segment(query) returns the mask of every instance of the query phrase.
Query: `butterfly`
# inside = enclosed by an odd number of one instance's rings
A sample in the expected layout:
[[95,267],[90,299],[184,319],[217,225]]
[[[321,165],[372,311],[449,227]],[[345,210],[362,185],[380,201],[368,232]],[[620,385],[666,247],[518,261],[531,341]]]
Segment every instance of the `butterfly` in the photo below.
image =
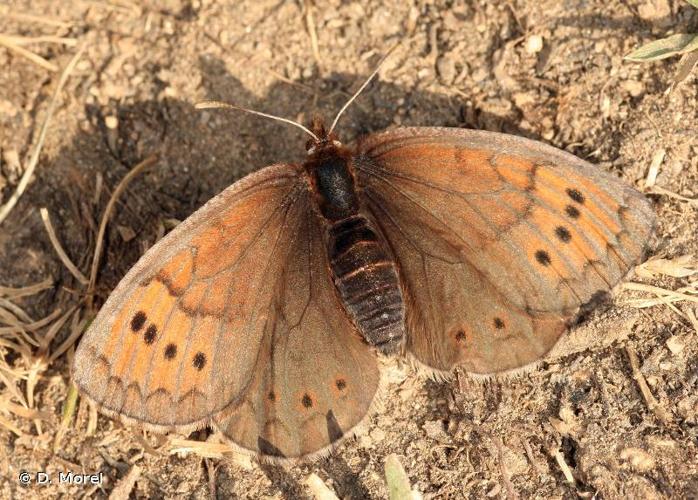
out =
[[317,121],[310,133],[304,164],[277,163],[241,179],[208,202],[144,254],[113,291],[77,347],[72,376],[78,388],[106,414],[160,432],[188,432],[211,425],[242,450],[272,461],[314,457],[331,449],[370,415],[382,384],[380,359],[402,353],[434,373],[448,373],[458,366],[472,374],[500,374],[537,362],[552,348],[583,309],[613,288],[644,255],[656,220],[646,198],[619,179],[566,152],[533,140],[493,132],[437,127],[399,128],[366,136],[350,147],[341,143],[333,130],[341,111],[329,131]]

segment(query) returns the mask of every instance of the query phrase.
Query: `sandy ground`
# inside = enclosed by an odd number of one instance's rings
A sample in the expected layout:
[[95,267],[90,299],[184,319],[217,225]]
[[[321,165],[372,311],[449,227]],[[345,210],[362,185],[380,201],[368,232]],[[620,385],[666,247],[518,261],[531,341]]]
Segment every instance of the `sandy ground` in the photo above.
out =
[[[46,59],[48,68],[0,46],[0,201],[7,202],[27,167],[61,71],[84,42],[86,48],[60,95],[32,181],[0,230],[0,285],[22,287],[49,279],[52,287],[22,298],[4,298],[36,320],[70,311],[62,328],[50,330],[59,315],[29,331],[29,336],[49,343],[20,352],[0,339],[0,352],[10,373],[0,369],[0,497],[9,498],[106,497],[120,484],[122,496],[164,498],[308,498],[306,479],[313,472],[341,498],[387,498],[383,466],[388,454],[398,454],[414,488],[426,498],[698,498],[698,348],[695,298],[639,310],[630,299],[655,297],[648,292],[621,291],[613,303],[593,312],[538,368],[513,379],[481,384],[460,373],[451,383],[421,380],[403,366],[381,412],[372,417],[364,433],[318,463],[288,469],[260,465],[236,456],[203,458],[197,453],[171,453],[173,440],[129,429],[101,415],[96,421],[84,401],[60,433],[62,408],[67,400],[73,339],[59,349],[84,318],[83,287],[66,269],[52,247],[38,209],[46,207],[67,255],[88,276],[100,219],[110,195],[131,167],[158,150],[162,161],[135,179],[122,195],[106,235],[95,300],[98,306],[142,252],[174,224],[235,180],[270,163],[302,159],[305,139],[298,129],[244,114],[194,111],[193,104],[201,99],[218,99],[307,122],[315,113],[330,118],[396,41],[402,43],[338,128],[345,143],[365,133],[397,125],[459,126],[509,132],[538,139],[570,151],[642,189],[654,157],[660,171],[648,194],[659,217],[656,256],[671,259],[698,252],[696,201],[698,194],[698,88],[695,74],[668,94],[677,60],[646,64],[623,61],[623,55],[644,42],[675,32],[698,32],[698,11],[678,0],[467,1],[318,1],[314,7],[303,1],[154,0],[145,7],[132,1],[8,1],[0,5],[0,34],[26,37],[57,36],[74,40],[36,40],[22,47]],[[102,485],[19,485],[19,472],[103,472]],[[664,289],[696,293],[695,277],[644,273],[633,280]],[[187,437],[193,440],[211,439],[205,431]]]

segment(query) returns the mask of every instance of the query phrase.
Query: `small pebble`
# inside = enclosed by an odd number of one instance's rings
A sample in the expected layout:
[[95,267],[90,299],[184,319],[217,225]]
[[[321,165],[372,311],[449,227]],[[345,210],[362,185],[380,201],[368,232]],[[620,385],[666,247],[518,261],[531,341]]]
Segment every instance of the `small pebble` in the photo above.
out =
[[526,52],[532,55],[536,54],[542,50],[543,46],[543,38],[539,35],[531,35],[526,41],[525,48]]
[[666,342],[667,347],[671,352],[672,354],[676,355],[681,353],[684,349],[685,345],[684,341],[681,337],[677,336],[671,336]]
[[118,126],[118,120],[116,116],[110,115],[106,117],[105,118],[105,124],[107,128],[113,130],[117,128]]
[[436,66],[437,72],[440,78],[443,83],[449,85],[453,83],[457,74],[456,66],[455,61],[451,54],[446,55],[441,57],[437,60]]

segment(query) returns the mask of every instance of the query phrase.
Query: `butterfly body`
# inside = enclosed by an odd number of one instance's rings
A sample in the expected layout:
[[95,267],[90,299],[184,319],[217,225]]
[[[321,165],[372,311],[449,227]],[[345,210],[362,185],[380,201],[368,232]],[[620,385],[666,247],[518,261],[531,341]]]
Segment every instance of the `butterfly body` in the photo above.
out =
[[565,152],[528,139],[483,131],[427,127],[398,129],[368,136],[349,149],[320,132],[303,165],[276,164],[243,178],[207,203],[148,251],[113,291],[77,349],[73,375],[76,385],[108,414],[160,431],[187,431],[212,425],[245,451],[273,460],[316,456],[350,434],[373,409],[381,382],[377,352],[392,353],[402,350],[427,368],[444,374],[457,366],[477,375],[503,373],[537,362],[555,345],[579,310],[619,282],[645,254],[655,218],[645,197],[608,173]]
[[383,237],[362,210],[357,191],[351,151],[334,139],[328,139],[312,147],[303,168],[310,178],[310,185],[319,211],[322,215],[329,266],[337,292],[346,311],[367,342],[386,354],[398,352],[404,337],[404,307],[396,263],[388,251]]

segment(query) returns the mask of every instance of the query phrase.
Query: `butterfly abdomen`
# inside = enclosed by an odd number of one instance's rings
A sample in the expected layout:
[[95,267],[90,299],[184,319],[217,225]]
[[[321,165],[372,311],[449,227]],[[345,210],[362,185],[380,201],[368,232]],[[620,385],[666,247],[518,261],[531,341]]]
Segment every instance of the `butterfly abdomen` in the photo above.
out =
[[335,222],[328,229],[328,255],[336,288],[348,313],[367,341],[385,353],[393,353],[397,351],[404,335],[404,304],[394,261],[385,250],[380,237],[364,216],[357,214],[343,220]]

